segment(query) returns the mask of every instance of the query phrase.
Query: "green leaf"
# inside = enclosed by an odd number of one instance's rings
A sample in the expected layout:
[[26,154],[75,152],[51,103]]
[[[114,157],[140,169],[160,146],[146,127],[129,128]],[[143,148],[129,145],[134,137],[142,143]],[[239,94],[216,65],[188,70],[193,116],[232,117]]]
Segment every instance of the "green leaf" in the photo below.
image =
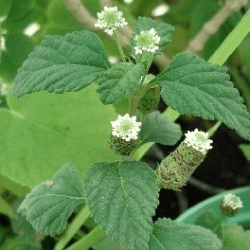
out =
[[148,243],[150,235],[152,231],[152,217],[158,204],[158,188],[156,176],[152,169],[145,163],[132,161],[117,161],[119,162],[108,163],[102,162],[94,164],[87,173],[84,180],[84,188],[86,195],[87,203],[93,216],[96,221],[114,241],[126,246],[130,249],[148,249]]
[[97,91],[100,95],[101,101],[105,104],[111,104],[116,103],[122,100],[132,94],[138,89],[140,82],[141,77],[143,74],[144,68],[142,64],[138,64],[136,65],[127,63],[123,63],[114,66],[104,73],[98,82],[99,83],[99,87]]
[[248,48],[250,41],[250,34],[248,34],[242,42],[239,47],[239,53],[242,59],[244,67],[244,72],[245,70],[247,74],[248,72],[248,78],[250,75],[250,52]]
[[143,143],[152,142],[160,143],[164,145],[172,145],[176,144],[179,139],[180,139],[182,135],[181,127],[177,124],[166,120],[165,116],[158,111],[155,111],[146,116],[145,120],[143,122],[142,127],[140,133],[140,138],[142,139]]
[[0,173],[18,183],[31,187],[38,184],[54,175],[57,170],[64,164],[68,162],[74,163],[82,176],[93,161],[110,161],[116,160],[120,157],[107,148],[107,141],[111,134],[110,121],[115,119],[116,115],[112,107],[103,105],[100,101],[93,84],[85,90],[74,93],[65,93],[61,95],[49,94],[42,92],[28,95],[18,99],[8,95],[8,104],[11,108],[7,110],[0,109],[0,152],[4,152],[0,156]]
[[43,249],[39,246],[35,246],[29,243],[24,241],[19,237],[12,237],[10,238],[6,238],[3,244],[1,245],[0,246],[0,250],[41,250]]
[[4,240],[5,236],[5,233],[3,228],[2,227],[1,225],[0,227],[0,247],[1,249],[1,245]]
[[223,237],[223,232],[221,221],[220,215],[219,217],[218,214],[211,209],[207,209],[196,218],[195,223],[195,224],[211,230],[212,231],[217,234],[217,235],[221,240]]
[[[41,249],[41,244],[40,242],[42,238],[40,234],[41,233],[36,232],[29,222],[25,219],[25,217],[21,215],[16,213],[12,220],[11,219],[11,224],[13,231],[18,237],[19,240],[20,238],[20,242],[22,242],[24,246],[26,245],[30,247],[29,249],[37,249],[37,248]],[[15,206],[16,210],[18,206]],[[20,205],[20,201],[19,204],[17,205]]]
[[241,136],[246,139],[250,139],[250,116],[237,89],[233,88],[233,83],[228,79],[230,78],[225,69],[208,63],[194,55],[186,53],[176,55],[169,67],[155,78],[155,81],[159,83],[162,88],[161,95],[164,101],[174,109],[183,114],[191,114],[206,119],[216,119],[225,123],[229,128],[234,129]]
[[103,239],[93,246],[91,247],[95,250],[118,250],[116,249],[122,250],[123,248],[122,249],[119,243],[115,243],[114,241],[107,237]]
[[250,160],[250,144],[240,144],[239,147],[243,153],[243,154],[249,162]]
[[149,248],[155,250],[178,250],[182,249],[193,250],[218,250],[222,248],[222,244],[218,237],[209,230],[201,227],[200,226],[190,225],[182,223],[178,223],[169,219],[159,219],[154,225],[154,229],[149,242]]
[[15,31],[22,30],[28,26],[30,24],[42,16],[42,9],[37,6],[35,6],[35,0],[28,0],[24,1],[16,0],[12,0],[11,3],[10,9],[7,17],[3,22],[3,27],[11,31]]
[[0,16],[4,16],[8,14],[10,7],[10,1],[8,0],[0,0]]
[[13,215],[13,210],[11,206],[0,196],[0,213],[2,213],[10,217],[14,216]]
[[76,207],[84,202],[84,198],[83,189],[82,183],[75,169],[71,166],[66,165],[59,171],[55,174],[52,180],[45,181],[31,190],[31,191],[25,198],[19,207],[18,212],[25,216],[28,221],[29,221],[36,231],[40,232],[45,235],[49,234],[50,235],[60,234],[66,227],[68,218]]
[[14,32],[16,33],[11,33],[6,35],[6,38],[5,45],[11,60],[19,68],[28,55],[34,48],[35,44],[33,40],[29,37],[25,35],[21,32]]
[[[148,31],[153,28],[154,28],[156,32],[160,37],[161,38],[159,44],[158,43],[159,49],[153,54],[161,54],[162,50],[163,52],[164,47],[167,43],[171,42],[171,37],[174,30],[173,26],[172,26],[169,24],[163,23],[159,23],[156,21],[146,17],[138,17],[135,28],[135,32],[133,36],[134,37],[139,34],[140,34],[141,31]],[[136,42],[135,39],[132,39],[131,44],[132,47],[136,46]]]
[[250,230],[248,230],[244,231],[243,227],[239,225],[235,224],[231,224],[224,227],[224,235],[223,246],[223,250],[249,250],[250,242]]
[[16,75],[17,69],[18,69],[16,65],[12,62],[11,57],[8,52],[9,51],[3,51],[1,55],[0,70],[0,74],[2,79],[7,82],[12,82],[14,79]]
[[47,90],[49,92],[61,93],[71,91],[78,91],[89,85],[91,83],[100,75],[100,73],[108,69],[109,65],[108,59],[106,57],[101,40],[94,33],[87,31],[83,31],[81,32],[75,32],[68,34],[63,37],[57,36],[49,36],[43,40],[41,44],[37,46],[19,70],[15,82],[14,95],[18,97],[27,94],[43,90]]

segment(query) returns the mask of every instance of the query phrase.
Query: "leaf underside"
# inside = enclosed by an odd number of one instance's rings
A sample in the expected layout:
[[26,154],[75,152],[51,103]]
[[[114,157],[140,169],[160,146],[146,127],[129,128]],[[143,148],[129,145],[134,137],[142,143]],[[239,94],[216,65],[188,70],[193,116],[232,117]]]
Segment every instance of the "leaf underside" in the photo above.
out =
[[143,143],[151,142],[160,143],[164,145],[172,145],[176,144],[181,137],[182,133],[180,125],[177,124],[166,120],[165,116],[158,111],[155,111],[146,116],[145,120],[143,122],[142,127],[140,133],[140,137]]

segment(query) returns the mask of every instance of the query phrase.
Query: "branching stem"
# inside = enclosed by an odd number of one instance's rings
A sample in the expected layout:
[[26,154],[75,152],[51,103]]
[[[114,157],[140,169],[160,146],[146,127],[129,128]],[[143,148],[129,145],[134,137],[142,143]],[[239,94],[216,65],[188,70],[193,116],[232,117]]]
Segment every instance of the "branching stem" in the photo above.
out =
[[[241,20],[233,30],[226,38],[224,41],[211,57],[209,60],[210,63],[215,64],[222,66],[227,60],[229,57],[237,48],[246,36],[250,31],[250,10],[248,10],[248,11],[243,17]],[[148,143],[143,145],[135,152],[133,156],[133,160],[140,160],[146,153],[154,144],[155,143]],[[167,110],[169,109],[169,108],[163,113],[169,115],[168,119],[174,121],[178,118],[180,114],[174,113]],[[220,126],[221,122],[217,121],[219,122],[214,126],[210,132],[211,136]]]
[[57,243],[54,249],[55,250],[63,250],[67,244],[73,237],[78,231],[80,228],[89,217],[90,216],[90,212],[87,206],[84,206],[79,213],[74,219],[63,236],[60,239]]

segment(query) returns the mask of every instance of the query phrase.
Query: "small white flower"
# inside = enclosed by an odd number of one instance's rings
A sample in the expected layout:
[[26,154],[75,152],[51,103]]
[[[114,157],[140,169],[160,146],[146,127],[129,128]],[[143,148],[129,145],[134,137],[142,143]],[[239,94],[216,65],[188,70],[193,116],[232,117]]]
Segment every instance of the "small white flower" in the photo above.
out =
[[208,139],[208,133],[200,131],[197,129],[196,129],[192,132],[188,131],[185,135],[186,137],[184,141],[187,145],[195,149],[200,152],[204,155],[206,155],[207,151],[213,147],[209,144],[213,143],[211,139]]
[[136,116],[134,116],[130,117],[129,114],[125,114],[124,116],[118,115],[118,116],[117,120],[111,122],[112,128],[112,135],[115,136],[119,137],[127,141],[129,141],[132,139],[136,140],[139,132],[140,130],[141,122],[137,122],[136,120]]
[[239,197],[236,196],[230,193],[226,195],[225,194],[222,205],[224,207],[229,207],[234,210],[236,210],[242,208],[243,206],[242,202]]
[[95,22],[95,26],[105,30],[104,31],[108,34],[113,36],[113,32],[119,27],[123,27],[123,26],[128,24],[122,16],[123,14],[120,10],[119,12],[117,7],[104,7],[104,9],[102,12],[98,12],[97,15],[98,19],[96,24]]
[[146,51],[154,53],[158,48],[159,50],[159,46],[156,45],[160,43],[161,37],[157,35],[157,34],[154,28],[153,28],[148,31],[141,31],[140,34],[135,36],[136,43],[137,43],[135,47],[134,46],[135,52],[135,54],[142,54],[143,51]]

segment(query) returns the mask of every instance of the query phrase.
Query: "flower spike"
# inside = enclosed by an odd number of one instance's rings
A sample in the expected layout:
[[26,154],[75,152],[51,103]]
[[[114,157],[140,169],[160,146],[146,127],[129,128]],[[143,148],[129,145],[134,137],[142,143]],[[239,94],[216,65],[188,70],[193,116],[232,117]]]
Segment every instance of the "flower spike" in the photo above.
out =
[[185,185],[189,178],[192,174],[205,158],[208,150],[212,148],[211,144],[212,140],[208,139],[208,133],[196,130],[192,132],[188,131],[184,140],[175,150],[162,161],[157,169],[157,173],[162,185],[166,189],[179,190]]

